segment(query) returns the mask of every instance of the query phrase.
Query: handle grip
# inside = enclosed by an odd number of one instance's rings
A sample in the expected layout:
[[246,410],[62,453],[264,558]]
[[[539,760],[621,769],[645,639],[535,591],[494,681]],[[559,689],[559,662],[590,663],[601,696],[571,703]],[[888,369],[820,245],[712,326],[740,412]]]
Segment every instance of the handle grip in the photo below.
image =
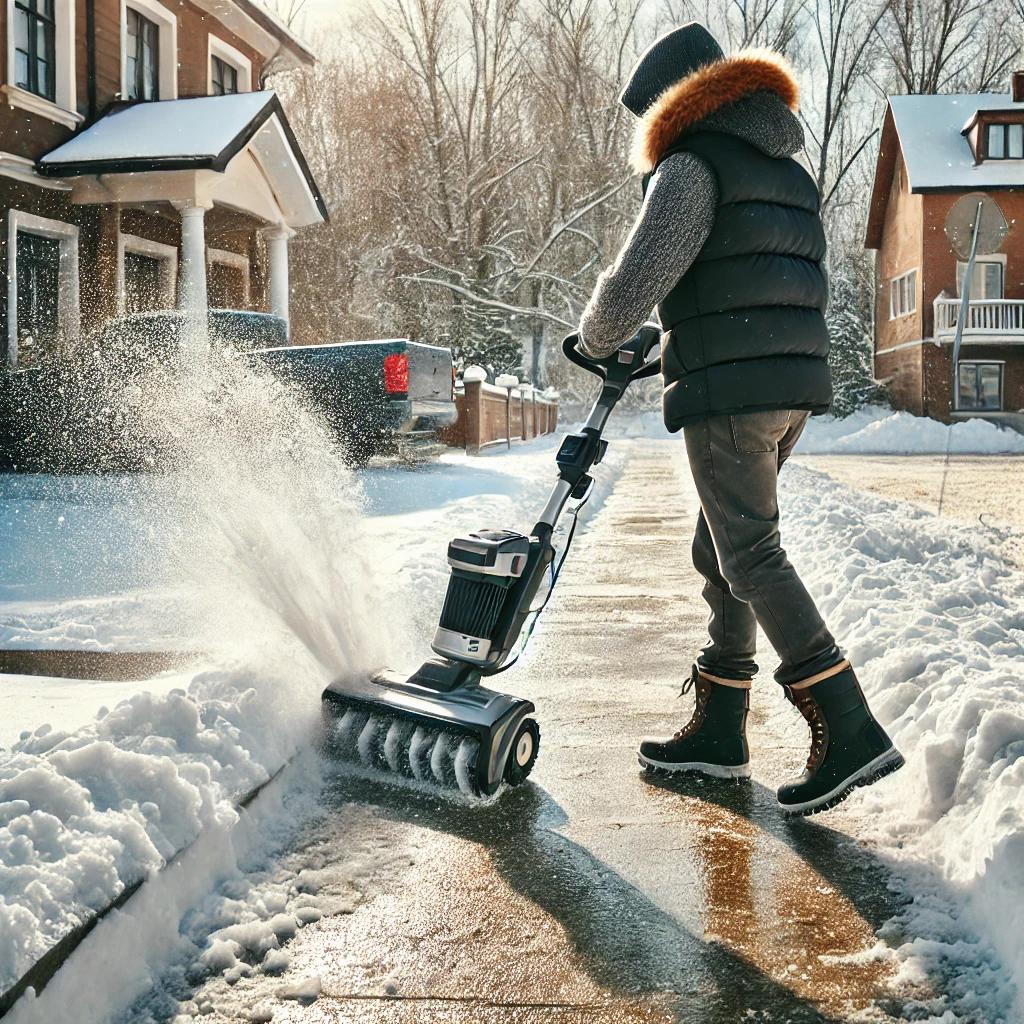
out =
[[604,379],[625,385],[657,374],[661,368],[660,353],[661,328],[654,324],[645,324],[636,335],[605,359],[597,360],[588,358],[577,348],[579,333],[569,334],[562,342],[563,355],[576,365]]

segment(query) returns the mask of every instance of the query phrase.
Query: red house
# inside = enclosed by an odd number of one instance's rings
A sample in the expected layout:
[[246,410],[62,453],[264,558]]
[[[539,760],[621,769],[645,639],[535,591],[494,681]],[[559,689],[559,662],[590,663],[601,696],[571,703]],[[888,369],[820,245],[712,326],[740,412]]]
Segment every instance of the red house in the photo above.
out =
[[[1024,410],[1024,72],[1017,72],[1009,94],[890,96],[883,125],[865,241],[867,248],[877,250],[874,353],[876,378],[888,382],[895,407],[948,422],[959,417],[1009,418]],[[953,385],[952,354],[966,263],[954,250],[946,231],[953,204],[967,195],[996,202],[1009,228],[997,252],[978,255],[974,269],[955,391]]]

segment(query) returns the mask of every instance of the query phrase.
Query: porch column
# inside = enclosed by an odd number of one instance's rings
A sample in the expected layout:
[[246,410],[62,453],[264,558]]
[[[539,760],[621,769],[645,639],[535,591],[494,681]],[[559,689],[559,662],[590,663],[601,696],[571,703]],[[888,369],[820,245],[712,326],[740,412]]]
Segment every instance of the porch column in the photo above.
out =
[[181,264],[179,270],[177,308],[198,318],[204,318],[208,308],[206,247],[205,238],[205,217],[206,207],[202,205],[181,203],[176,205],[180,212],[182,241],[181,254]]
[[264,234],[267,241],[269,262],[269,312],[289,322],[289,300],[290,290],[288,241],[296,233],[284,225],[265,230]]

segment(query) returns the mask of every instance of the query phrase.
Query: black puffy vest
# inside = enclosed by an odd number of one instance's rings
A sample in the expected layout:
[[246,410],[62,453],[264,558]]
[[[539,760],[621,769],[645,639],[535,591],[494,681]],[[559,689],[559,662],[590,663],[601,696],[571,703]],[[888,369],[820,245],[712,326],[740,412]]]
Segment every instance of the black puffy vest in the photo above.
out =
[[665,423],[670,432],[709,416],[773,409],[803,409],[823,413],[832,403],[831,377],[827,362],[829,339],[824,316],[828,299],[828,281],[823,265],[826,250],[817,186],[805,170],[792,158],[774,158],[731,134],[700,130],[684,137],[662,156],[688,151],[706,162],[717,178],[718,200],[714,226],[696,261],[659,305],[660,322],[670,334],[663,357]]

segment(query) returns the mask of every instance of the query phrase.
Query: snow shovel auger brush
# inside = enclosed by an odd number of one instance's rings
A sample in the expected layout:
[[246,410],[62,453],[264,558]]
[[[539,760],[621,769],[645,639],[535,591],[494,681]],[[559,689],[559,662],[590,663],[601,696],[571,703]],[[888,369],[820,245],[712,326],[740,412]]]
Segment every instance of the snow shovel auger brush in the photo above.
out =
[[[579,512],[592,491],[591,468],[602,460],[608,444],[602,437],[608,417],[631,383],[656,374],[660,368],[660,329],[646,324],[632,340],[602,361],[589,360],[576,349],[576,334],[563,341],[563,352],[574,363],[602,378],[602,390],[582,430],[564,437],[557,454],[558,480],[530,536],[509,530],[483,529],[452,541],[447,549],[451,573],[439,625],[431,646],[436,655],[410,675],[384,671],[366,680],[333,682],[323,693],[325,749],[329,755],[381,773],[395,781],[408,780],[479,797],[493,796],[502,784],[520,785],[533,768],[539,749],[539,731],[532,702],[483,687],[481,680],[510,668],[519,655],[512,656],[523,631],[523,647],[553,590],[570,545]],[[559,518],[571,500],[573,524],[556,567],[552,537]],[[546,577],[550,586],[539,608],[533,604]]]

